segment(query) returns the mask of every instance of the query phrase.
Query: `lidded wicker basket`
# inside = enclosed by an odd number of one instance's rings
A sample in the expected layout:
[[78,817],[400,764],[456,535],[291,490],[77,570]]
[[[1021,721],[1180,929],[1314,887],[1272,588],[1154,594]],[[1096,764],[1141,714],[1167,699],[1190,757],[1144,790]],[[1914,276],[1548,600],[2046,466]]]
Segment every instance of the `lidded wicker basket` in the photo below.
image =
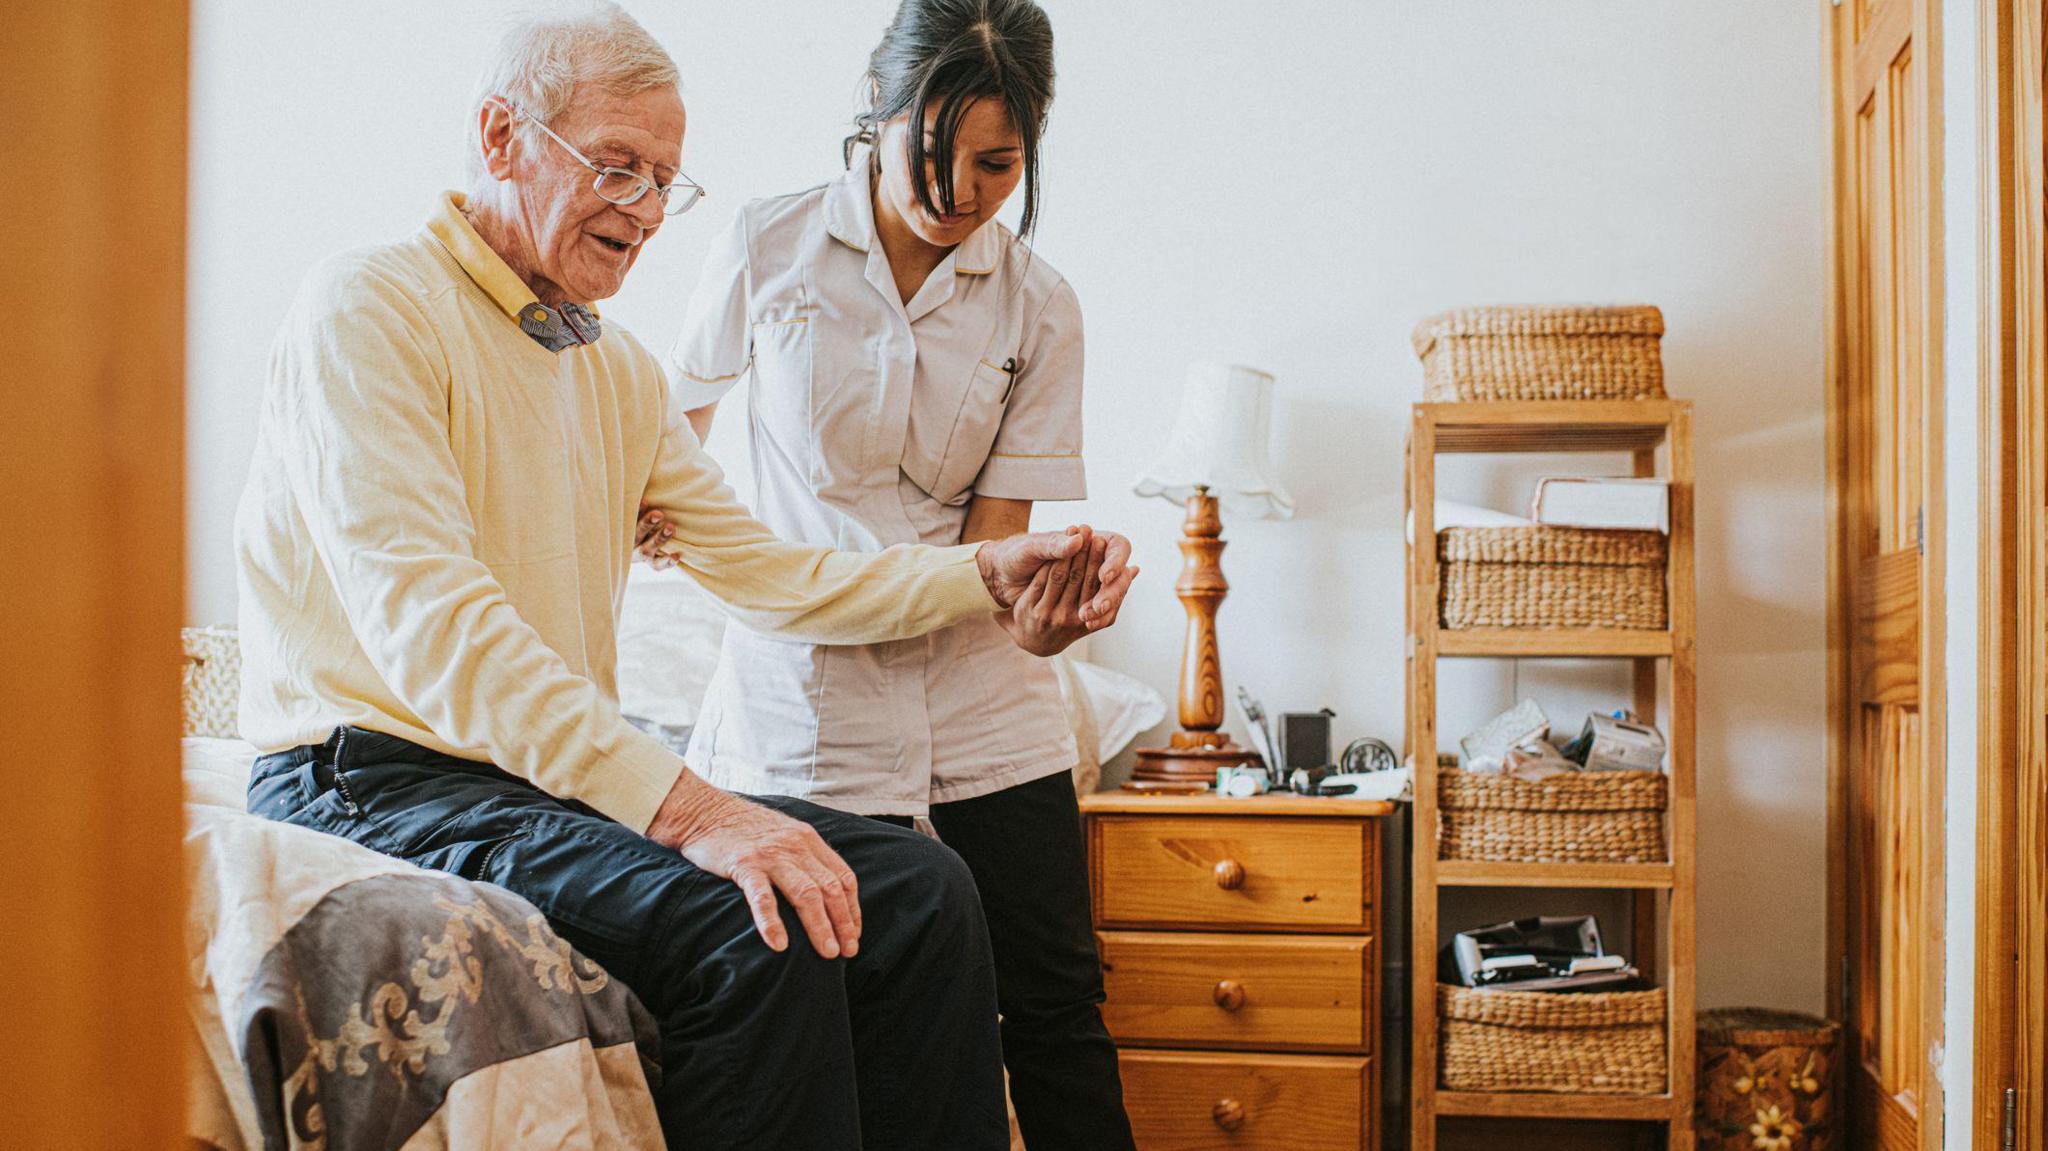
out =
[[1666,998],[1663,990],[1575,993],[1551,993],[1469,988],[1438,984],[1440,1088],[1451,1091],[1536,1092],[1614,1095],[1657,1095],[1667,1090]]
[[1648,863],[1665,861],[1664,813],[1668,802],[1668,779],[1661,771],[1581,771],[1535,781],[1442,767],[1438,774],[1438,820],[1440,859],[1540,863]]
[[1695,1125],[1700,1151],[1751,1151],[1760,1146],[1792,1151],[1829,1151],[1836,1146],[1836,1094],[1841,1032],[1838,1024],[1799,1012],[1754,1008],[1730,1008],[1700,1012],[1697,1033],[1699,1069]]
[[1662,532],[1538,526],[1446,529],[1438,533],[1440,569],[1440,620],[1445,628],[1518,627],[1664,629],[1668,618],[1666,584],[1667,538]]
[[1652,399],[1664,398],[1660,343],[1664,328],[1661,312],[1653,306],[1495,306],[1458,309],[1423,320],[1411,338],[1424,367],[1426,398],[1436,401]]

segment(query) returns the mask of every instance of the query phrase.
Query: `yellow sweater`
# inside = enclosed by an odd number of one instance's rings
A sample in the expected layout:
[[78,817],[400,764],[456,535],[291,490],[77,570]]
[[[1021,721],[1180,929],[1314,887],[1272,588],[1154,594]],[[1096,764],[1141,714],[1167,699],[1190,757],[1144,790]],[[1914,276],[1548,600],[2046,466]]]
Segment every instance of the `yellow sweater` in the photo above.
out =
[[973,564],[974,547],[898,547],[865,556],[778,541],[737,502],[669,397],[656,358],[614,324],[593,344],[550,353],[521,331],[515,318],[535,297],[460,215],[460,197],[446,196],[425,228],[405,241],[330,258],[309,274],[274,347],[250,478],[237,515],[243,736],[267,752],[323,741],[339,723],[395,735],[451,755],[492,762],[558,796],[584,801],[634,829],[645,829],[682,769],[681,760],[621,719],[615,696],[616,631],[639,503],[663,508],[677,532],[672,549],[688,572],[742,624],[811,643],[867,643],[911,637],[995,608]]

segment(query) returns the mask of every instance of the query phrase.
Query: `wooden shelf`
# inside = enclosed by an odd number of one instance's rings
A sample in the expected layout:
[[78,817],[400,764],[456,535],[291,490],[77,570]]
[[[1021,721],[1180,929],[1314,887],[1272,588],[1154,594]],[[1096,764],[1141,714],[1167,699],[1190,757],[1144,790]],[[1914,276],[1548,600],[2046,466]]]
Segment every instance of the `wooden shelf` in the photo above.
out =
[[[1440,933],[1479,924],[1441,921],[1443,892],[1464,889],[1606,889],[1624,893],[1631,960],[1666,994],[1667,1094],[1653,1097],[1538,1093],[1478,1093],[1441,1090],[1437,1079],[1441,1034],[1434,981],[1410,981],[1410,1151],[1437,1151],[1437,1116],[1659,1122],[1668,1151],[1694,1148],[1696,879],[1695,732],[1696,684],[1692,406],[1684,400],[1416,404],[1408,447],[1407,504],[1425,546],[1409,545],[1405,596],[1408,634],[1406,759],[1415,765],[1411,858],[1410,973],[1435,971]],[[1441,660],[1448,658],[1594,658],[1631,660],[1631,708],[1665,728],[1669,781],[1667,862],[1640,864],[1513,864],[1441,859],[1438,823],[1438,688]],[[1629,452],[1632,475],[1668,480],[1670,521],[1666,584],[1669,625],[1665,630],[1493,628],[1449,630],[1439,626],[1440,565],[1430,526],[1440,457],[1448,453],[1577,452]]]
[[1643,864],[1571,863],[1511,863],[1441,859],[1436,865],[1436,881],[1439,886],[1496,887],[1604,888],[1642,890],[1668,889],[1674,884],[1674,868],[1668,863]]
[[1437,454],[1557,452],[1633,452],[1654,449],[1665,440],[1676,405],[1670,400],[1624,400],[1616,401],[1545,401],[1430,403],[1416,405],[1418,415],[1426,414],[1435,426]]
[[1435,1094],[1436,1114],[1451,1116],[1609,1120],[1663,1121],[1672,1118],[1675,1101],[1669,1096],[1617,1096],[1532,1093],[1487,1093],[1440,1091]]
[[1439,629],[1434,632],[1439,657],[1536,657],[1637,658],[1670,656],[1673,650],[1672,634],[1666,631],[1602,628],[1557,629],[1509,628]]

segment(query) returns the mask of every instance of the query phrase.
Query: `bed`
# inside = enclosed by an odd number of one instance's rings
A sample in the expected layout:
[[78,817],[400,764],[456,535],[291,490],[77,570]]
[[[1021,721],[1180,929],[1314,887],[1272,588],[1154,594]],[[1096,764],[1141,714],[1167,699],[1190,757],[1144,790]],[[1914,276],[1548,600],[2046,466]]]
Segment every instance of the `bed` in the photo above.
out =
[[[630,992],[561,940],[532,906],[501,888],[424,870],[341,839],[248,815],[242,806],[255,749],[233,737],[239,661],[233,631],[189,629],[186,647],[184,770],[192,1047],[187,1133],[203,1147],[355,1151],[496,1146],[661,1147],[649,1086],[659,1075],[655,1026]],[[718,650],[724,619],[687,578],[634,567],[621,620],[620,697],[629,718],[674,746],[685,741]],[[1139,682],[1064,656],[1055,662],[1082,755],[1074,770],[1077,790],[1093,791],[1101,763],[1164,717],[1164,700]]]

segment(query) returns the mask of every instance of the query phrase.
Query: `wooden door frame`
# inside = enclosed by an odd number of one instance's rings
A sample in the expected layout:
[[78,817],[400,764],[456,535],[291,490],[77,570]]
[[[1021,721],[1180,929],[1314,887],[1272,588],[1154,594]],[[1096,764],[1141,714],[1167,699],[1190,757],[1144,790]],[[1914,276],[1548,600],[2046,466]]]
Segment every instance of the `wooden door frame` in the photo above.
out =
[[0,762],[0,863],[9,878],[0,906],[17,942],[0,951],[0,1007],[16,1046],[0,1084],[0,1143],[85,1149],[182,1146],[184,1065],[194,975],[184,945],[178,624],[184,619],[183,464],[188,4],[134,0],[73,0],[13,6],[0,50],[0,277],[16,290],[14,312],[32,328],[11,344],[0,409],[7,450],[0,453],[0,534],[10,558],[0,565],[0,599],[9,611],[0,638],[0,726],[10,754]]
[[2037,1047],[2048,1025],[2038,971],[2028,979],[2018,957],[2048,951],[2042,874],[2027,867],[2044,843],[2042,796],[2048,793],[2048,746],[2042,726],[2048,662],[2044,662],[2042,576],[2048,546],[2038,514],[2044,500],[2044,402],[2048,402],[2048,258],[2044,258],[2044,98],[2043,68],[2048,65],[2048,5],[2042,0],[1980,0],[1979,166],[1980,178],[1979,472],[1978,775],[1975,935],[1973,1145],[1989,1151],[2004,1145],[2006,1090],[2019,1093],[2015,1148],[2048,1151],[2042,1120],[2048,1054]]
[[[1828,884],[1825,981],[1828,1010],[1850,1025],[1844,975],[1848,959],[1849,724],[1854,720],[1849,635],[1854,616],[1857,554],[1846,537],[1858,488],[1850,484],[1843,410],[1852,306],[1841,269],[1856,240],[1843,231],[1852,224],[1836,208],[1840,188],[1851,185],[1850,126],[1839,114],[1843,54],[1837,42],[1842,21],[1852,19],[1857,1],[1816,0],[1822,11],[1826,118],[1832,157],[1826,221],[1827,257],[1825,391],[1827,475],[1827,757]],[[1942,926],[1945,912],[1946,756],[1944,517],[1942,451],[1945,329],[1942,188],[1943,134],[1940,2],[1929,0],[1913,32],[1914,51],[1920,63],[1924,200],[1917,251],[1926,273],[1920,306],[1926,332],[1920,350],[1923,391],[1921,501],[1926,513],[1920,595],[1920,676],[1926,801],[1920,814],[1924,880],[1921,922]],[[1944,1032],[1942,1011],[1945,958],[1939,945],[1930,950],[1922,977],[1920,1034],[1927,1051],[1938,1049]],[[1919,1139],[1923,1151],[1940,1151],[1945,1101],[1937,1068],[1927,1064],[1920,1077]]]

